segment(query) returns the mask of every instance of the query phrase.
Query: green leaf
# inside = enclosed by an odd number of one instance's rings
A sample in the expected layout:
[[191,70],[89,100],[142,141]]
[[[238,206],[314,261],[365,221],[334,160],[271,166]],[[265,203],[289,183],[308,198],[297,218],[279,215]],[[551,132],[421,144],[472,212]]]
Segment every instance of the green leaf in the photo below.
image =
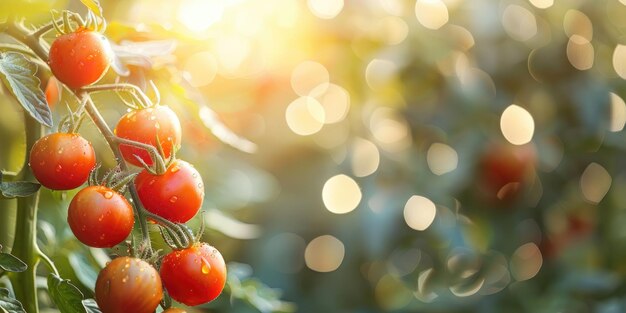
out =
[[69,280],[65,280],[53,273],[48,276],[48,288],[50,296],[55,304],[62,313],[86,313],[87,310],[83,304],[83,295],[77,287],[71,284]]
[[98,306],[95,300],[93,299],[86,299],[82,301],[82,303],[87,313],[101,313],[101,311]]
[[30,114],[35,120],[44,125],[50,127],[53,125],[52,117],[43,92],[40,88],[40,81],[35,75],[37,71],[36,65],[28,60],[26,57],[19,53],[13,52],[0,53],[0,75],[5,85],[12,93],[18,101]]
[[100,5],[98,0],[81,0],[81,1],[88,9],[92,11],[99,17],[103,17],[102,9]]
[[4,312],[13,313],[25,313],[25,309],[24,311],[22,304],[17,300],[9,296],[9,290],[4,288],[0,288],[0,310]]
[[22,181],[15,182],[0,182],[0,191],[1,195],[5,198],[26,197],[31,195],[35,193],[40,189],[41,185],[37,183]]
[[6,253],[0,253],[0,269],[10,272],[22,272],[26,270],[27,269],[27,265],[22,261],[16,257],[10,254]]

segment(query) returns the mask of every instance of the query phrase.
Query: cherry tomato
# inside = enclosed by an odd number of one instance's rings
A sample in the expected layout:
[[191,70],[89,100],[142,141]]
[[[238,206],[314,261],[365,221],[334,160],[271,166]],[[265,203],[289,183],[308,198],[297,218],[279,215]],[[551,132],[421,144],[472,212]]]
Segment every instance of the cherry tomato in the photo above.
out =
[[179,308],[170,308],[162,312],[165,313],[186,313],[188,312],[184,310]]
[[95,167],[95,151],[90,143],[79,135],[74,133],[53,133],[38,140],[33,146],[30,152],[29,163],[34,175],[41,184],[48,188],[56,190],[67,190],[75,188],[83,184],[88,178],[90,171]]
[[523,186],[528,180],[528,175],[533,171],[535,160],[535,151],[533,145],[516,146],[505,144],[499,144],[490,146],[480,160],[480,172],[483,188],[489,197],[496,198],[500,200],[511,200],[519,194]]
[[45,90],[45,93],[46,101],[50,109],[53,109],[60,100],[61,91],[60,88],[59,84],[57,80],[54,76],[51,76],[48,80]]
[[110,188],[103,186],[89,186],[78,192],[71,201],[68,211],[68,223],[74,234],[79,240],[88,246],[102,248],[111,247],[121,242],[126,239],[132,230],[134,222],[134,215],[132,207],[125,197]]
[[161,280],[157,271],[148,263],[140,259],[128,257],[119,257],[110,262],[99,274],[96,283],[95,288],[96,302],[103,313],[117,313],[122,312],[145,313],[153,313],[162,299],[163,295]]
[[[156,147],[156,140],[157,134],[165,156],[167,158],[171,155],[172,151],[180,146],[181,142],[181,126],[177,116],[168,106],[156,106],[154,107],[137,110],[130,112],[121,117],[115,129],[115,134],[119,137],[152,145]],[[141,166],[141,163],[136,159],[134,155],[139,156],[147,165],[152,165],[153,161],[148,152],[143,149],[134,147],[127,145],[120,145],[120,149],[125,160],[137,166]]]
[[195,216],[202,205],[204,194],[204,190],[202,178],[198,172],[193,166],[186,162],[181,160],[174,160],[163,175],[152,175],[144,169],[135,179],[135,184],[139,198],[146,209],[151,212],[173,222],[181,223],[185,223]]
[[217,298],[224,288],[227,274],[224,259],[218,250],[205,243],[197,243],[188,248],[171,252],[163,258],[162,264],[160,270],[161,277],[165,288],[173,299],[184,304],[191,306],[197,305],[209,302]]
[[106,72],[110,64],[112,57],[112,51],[109,42],[102,34],[84,29],[80,29],[72,33],[62,35],[55,39],[50,48],[49,59],[49,64],[52,72],[57,79],[72,89],[75,89],[92,84],[99,80]]

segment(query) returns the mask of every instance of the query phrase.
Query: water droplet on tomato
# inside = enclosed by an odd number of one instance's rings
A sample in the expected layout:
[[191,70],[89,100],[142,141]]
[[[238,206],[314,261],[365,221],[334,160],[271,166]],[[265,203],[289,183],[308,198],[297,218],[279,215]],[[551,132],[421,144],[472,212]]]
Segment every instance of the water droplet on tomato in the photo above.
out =
[[154,178],[150,180],[148,184],[151,185],[153,185],[155,183],[156,179],[155,180]]
[[204,274],[208,274],[211,270],[211,266],[208,260],[207,261],[204,257],[200,260],[202,261],[201,272]]
[[197,187],[201,189],[203,188],[203,184],[202,183],[198,183]]
[[175,173],[180,170],[180,167],[177,165],[176,165],[172,167],[170,171],[173,173]]
[[156,120],[156,116],[152,115],[149,117],[149,120],[153,120],[152,121]]
[[56,166],[55,170],[56,172],[60,172],[62,170],[62,166],[60,164]]
[[157,122],[155,122],[155,127],[154,125],[155,129],[160,129],[160,124]]
[[59,148],[57,152],[60,154],[62,154],[64,150],[63,148]]
[[44,164],[45,166],[45,161],[41,160],[43,161],[39,162],[39,165],[43,166]]
[[194,172],[192,175],[192,177],[196,178],[198,176],[197,173]]
[[113,195],[113,192],[111,191],[107,191],[104,193],[104,197],[107,199],[111,199]]
[[126,276],[122,279],[122,283],[126,283],[128,279],[128,276]]
[[103,220],[104,216],[104,215],[100,215],[100,218],[99,216],[98,221],[102,222],[101,221]]
[[172,203],[175,203],[177,200],[178,199],[177,196],[173,196],[168,200]]

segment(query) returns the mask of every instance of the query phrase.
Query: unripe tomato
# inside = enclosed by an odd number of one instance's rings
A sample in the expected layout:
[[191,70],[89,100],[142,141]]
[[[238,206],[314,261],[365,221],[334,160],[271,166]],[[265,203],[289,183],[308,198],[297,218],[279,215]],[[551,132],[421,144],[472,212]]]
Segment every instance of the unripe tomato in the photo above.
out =
[[139,174],[135,179],[135,184],[139,198],[146,209],[151,212],[173,222],[184,223],[188,221],[196,215],[202,205],[204,194],[204,190],[202,178],[196,169],[190,164],[181,160],[174,160],[163,175],[153,175],[144,169]]
[[84,29],[80,29],[72,33],[62,35],[55,39],[50,48],[49,59],[49,64],[52,72],[57,79],[72,89],[77,89],[94,83],[100,79],[106,72],[110,64],[112,57],[112,50],[108,41],[102,34]]
[[127,238],[132,230],[134,222],[134,213],[131,205],[124,196],[113,190],[104,186],[89,186],[78,192],[71,201],[68,211],[68,223],[75,236],[83,243],[89,246],[99,248],[112,247],[120,243]]
[[95,289],[96,302],[103,313],[118,313],[122,312],[145,313],[153,313],[162,299],[163,295],[161,280],[157,271],[148,263],[140,259],[128,257],[119,257],[110,262],[99,274],[96,282]]
[[[170,156],[173,150],[178,148],[181,143],[181,127],[179,119],[173,111],[167,106],[156,106],[154,107],[132,111],[121,117],[115,129],[115,134],[119,137],[155,146],[156,147],[156,137],[158,136],[166,159]],[[122,144],[120,147],[121,152],[125,160],[134,165],[141,166],[141,163],[136,159],[134,155],[139,156],[147,165],[152,165],[153,161],[148,152],[143,149]]]
[[205,243],[197,243],[188,248],[171,252],[163,258],[162,264],[160,270],[161,277],[165,288],[173,299],[184,304],[191,306],[197,305],[209,302],[217,298],[224,288],[227,274],[224,259],[218,250]]
[[29,160],[29,164],[35,177],[45,187],[56,190],[66,190],[73,189],[83,184],[88,178],[90,171],[95,167],[95,152],[91,144],[79,135],[74,133],[53,133],[38,140],[33,146],[30,152]]
[[186,313],[188,312],[184,310],[179,308],[170,308],[162,312],[165,313]]

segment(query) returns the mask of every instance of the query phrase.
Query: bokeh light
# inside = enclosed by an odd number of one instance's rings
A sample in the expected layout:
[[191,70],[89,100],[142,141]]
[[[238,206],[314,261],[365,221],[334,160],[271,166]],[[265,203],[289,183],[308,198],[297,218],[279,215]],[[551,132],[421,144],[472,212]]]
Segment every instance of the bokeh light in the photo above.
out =
[[521,6],[513,4],[509,4],[505,9],[502,15],[502,25],[509,36],[514,39],[520,41],[526,41],[536,36],[538,31],[537,22],[535,16],[527,9]]
[[458,155],[456,151],[451,147],[445,144],[439,143],[433,143],[429,148],[427,152],[427,162],[430,169],[434,174],[438,175],[442,175],[455,170],[458,164]]
[[357,207],[361,200],[362,194],[358,185],[353,179],[348,176],[342,174],[334,176],[327,180],[323,187],[322,193],[322,197],[325,207],[331,212],[337,214],[344,214],[352,211]]
[[340,13],[343,8],[344,4],[344,0],[308,0],[307,3],[309,8],[314,15],[320,18],[325,19],[331,19],[335,17]]
[[358,177],[363,177],[371,175],[378,169],[380,162],[380,154],[376,145],[371,141],[361,138],[355,138],[352,147],[351,156],[352,154],[351,165],[353,174]]
[[415,13],[420,24],[429,29],[436,30],[440,28],[446,24],[449,20],[449,16],[448,9],[443,1],[439,0],[417,0],[415,7]]
[[601,201],[610,189],[612,182],[612,178],[606,169],[597,163],[590,163],[582,174],[580,180],[580,188],[585,199],[592,203],[596,204]]
[[421,196],[413,195],[406,203],[404,209],[404,217],[405,221],[409,227],[419,231],[424,231],[431,225],[435,218],[437,211],[435,204],[429,199],[425,197]]
[[224,12],[224,1],[216,0],[183,0],[179,8],[178,15],[178,20],[188,28],[193,31],[200,32],[206,30],[221,19]]
[[189,80],[192,85],[196,87],[200,87],[205,86],[211,83],[214,79],[218,71],[218,66],[217,62],[215,58],[211,52],[205,51],[207,52],[201,52],[194,54],[187,59],[184,69],[189,76]]
[[514,104],[506,108],[501,115],[500,126],[503,136],[511,143],[517,145],[522,145],[531,141],[534,133],[535,124],[532,116],[526,109]]
[[318,101],[315,98],[304,96],[293,101],[287,108],[285,112],[285,116],[288,126],[293,132],[299,135],[305,136],[314,134],[321,130],[323,126],[325,118],[325,114],[324,109]]
[[626,104],[621,97],[614,93],[610,93],[611,103],[610,131],[614,132],[618,132],[622,130],[626,123]]
[[316,94],[323,94],[328,86],[329,82],[329,72],[322,64],[312,61],[306,61],[301,63],[292,71],[291,80],[291,86],[296,93],[301,96],[308,96],[316,88]]
[[343,243],[338,239],[330,235],[324,235],[316,238],[309,242],[305,250],[304,256],[307,267],[318,272],[331,272],[336,270],[342,264],[345,254],[345,248]]
[[325,111],[325,115],[324,124],[330,124],[341,122],[347,115],[350,108],[350,94],[342,87],[335,84],[329,84],[321,83],[310,92],[310,96],[317,99]]
[[539,272],[543,264],[543,256],[538,246],[534,243],[528,243],[521,246],[515,250],[510,261],[511,275],[518,281],[528,280],[536,276]]

